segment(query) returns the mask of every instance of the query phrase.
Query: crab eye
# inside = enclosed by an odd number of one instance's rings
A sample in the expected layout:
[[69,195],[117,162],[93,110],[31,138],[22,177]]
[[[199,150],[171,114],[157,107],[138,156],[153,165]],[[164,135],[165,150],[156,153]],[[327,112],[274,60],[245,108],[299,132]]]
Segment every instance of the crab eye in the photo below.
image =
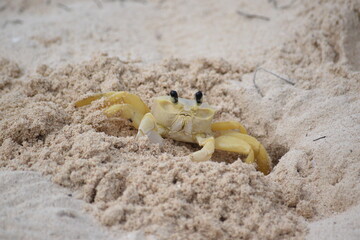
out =
[[172,90],[171,89],[170,94],[171,98],[173,102],[173,103],[177,103],[178,101],[178,95],[176,91]]
[[201,91],[198,91],[195,95],[195,99],[198,104],[201,104],[202,103],[202,99],[203,95]]

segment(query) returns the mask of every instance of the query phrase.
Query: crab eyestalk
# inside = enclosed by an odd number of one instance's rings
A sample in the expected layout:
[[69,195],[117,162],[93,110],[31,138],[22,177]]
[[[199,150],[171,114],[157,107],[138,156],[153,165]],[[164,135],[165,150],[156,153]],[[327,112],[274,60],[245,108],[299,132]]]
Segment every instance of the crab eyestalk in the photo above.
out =
[[172,90],[171,89],[170,94],[171,98],[173,103],[178,103],[178,95],[176,91]]
[[195,99],[198,105],[200,105],[202,102],[203,95],[201,91],[198,91],[195,95]]

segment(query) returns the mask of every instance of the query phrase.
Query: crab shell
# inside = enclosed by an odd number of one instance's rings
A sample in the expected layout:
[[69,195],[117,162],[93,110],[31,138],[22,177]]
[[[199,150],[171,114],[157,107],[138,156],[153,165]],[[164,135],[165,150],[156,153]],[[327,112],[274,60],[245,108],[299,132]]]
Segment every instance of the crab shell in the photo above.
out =
[[212,135],[211,126],[214,115],[216,112],[215,108],[206,103],[198,104],[196,101],[182,98],[178,98],[178,102],[175,104],[170,96],[161,96],[154,99],[151,112],[156,120],[156,123],[165,130],[165,135],[177,141],[190,142],[196,142],[194,136],[198,134],[204,134],[204,138]]

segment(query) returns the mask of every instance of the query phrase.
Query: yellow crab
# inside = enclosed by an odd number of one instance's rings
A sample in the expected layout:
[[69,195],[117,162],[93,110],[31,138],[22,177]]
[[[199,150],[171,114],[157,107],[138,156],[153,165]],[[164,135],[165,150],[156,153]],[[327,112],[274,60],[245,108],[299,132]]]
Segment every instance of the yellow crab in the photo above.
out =
[[238,153],[246,156],[245,163],[256,163],[257,169],[267,175],[271,170],[271,162],[265,149],[260,142],[253,137],[247,134],[246,130],[240,123],[232,121],[212,123],[213,118],[216,111],[214,107],[202,102],[203,95],[200,91],[195,94],[195,100],[179,98],[176,91],[171,91],[169,96],[161,96],[154,99],[151,112],[144,102],[137,95],[127,92],[121,91],[96,94],[76,102],[74,106],[79,107],[91,104],[92,101],[105,97],[103,106],[105,115],[109,117],[119,116],[130,120],[133,126],[138,129],[137,138],[141,136],[147,136],[151,142],[161,144],[163,137],[168,137],[179,141],[199,144],[203,148],[191,154],[191,159],[196,162],[206,161],[210,159],[215,149]]

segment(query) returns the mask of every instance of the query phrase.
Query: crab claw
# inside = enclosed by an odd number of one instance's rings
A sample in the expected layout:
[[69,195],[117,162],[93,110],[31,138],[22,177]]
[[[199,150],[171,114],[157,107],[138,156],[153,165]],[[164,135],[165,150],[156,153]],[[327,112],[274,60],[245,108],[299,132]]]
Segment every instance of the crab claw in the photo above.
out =
[[204,146],[199,150],[195,152],[190,155],[191,160],[195,162],[201,162],[210,160],[211,157],[214,152],[215,148],[215,142],[214,137],[206,138],[204,138],[201,134],[196,136],[197,141],[200,146]]
[[138,138],[142,136],[148,136],[149,139],[151,143],[156,143],[161,145],[163,140],[160,134],[159,135],[159,130],[154,117],[151,113],[147,113],[143,118],[141,121],[136,138]]
[[105,108],[104,112],[106,116],[110,117],[119,116],[130,120],[135,128],[139,128],[140,122],[144,115],[150,111],[149,109],[139,96],[123,91],[113,92],[101,93],[95,94],[83,99],[76,102],[74,107],[80,107],[91,104],[94,101],[99,99],[104,98],[104,101],[101,108]]

